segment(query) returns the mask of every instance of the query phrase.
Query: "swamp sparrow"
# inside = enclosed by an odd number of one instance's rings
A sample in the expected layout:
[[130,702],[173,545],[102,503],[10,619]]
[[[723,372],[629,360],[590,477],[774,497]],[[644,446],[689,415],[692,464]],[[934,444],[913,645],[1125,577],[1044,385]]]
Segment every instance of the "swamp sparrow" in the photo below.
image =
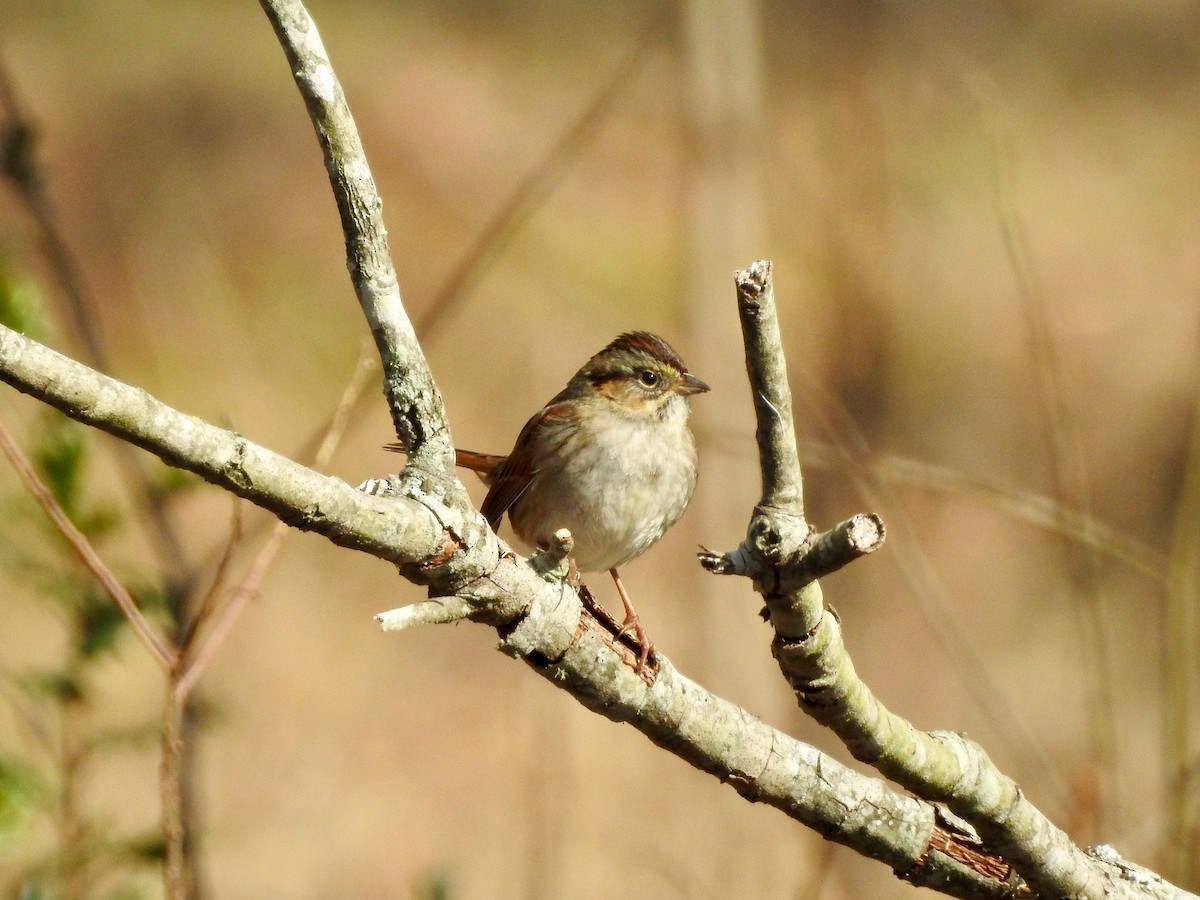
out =
[[697,451],[688,423],[688,396],[710,390],[708,385],[689,373],[679,355],[661,338],[646,332],[623,333],[593,357],[573,376],[566,387],[526,423],[507,457],[457,450],[457,465],[476,471],[489,488],[481,510],[495,530],[506,512],[517,536],[531,546],[547,547],[555,531],[566,527],[574,539],[573,561],[578,570],[587,572],[610,571],[627,614],[621,632],[634,632],[641,647],[638,670],[644,669],[652,649],[618,574],[618,568],[644,553],[679,519],[691,499],[697,479]]

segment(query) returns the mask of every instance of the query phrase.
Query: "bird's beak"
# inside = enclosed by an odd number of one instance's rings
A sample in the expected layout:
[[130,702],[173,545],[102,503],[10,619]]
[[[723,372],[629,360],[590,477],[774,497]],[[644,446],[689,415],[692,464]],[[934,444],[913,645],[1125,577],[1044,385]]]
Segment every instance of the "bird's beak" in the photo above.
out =
[[710,387],[704,382],[693,375],[689,373],[684,375],[678,384],[677,391],[680,395],[687,396],[710,391]]

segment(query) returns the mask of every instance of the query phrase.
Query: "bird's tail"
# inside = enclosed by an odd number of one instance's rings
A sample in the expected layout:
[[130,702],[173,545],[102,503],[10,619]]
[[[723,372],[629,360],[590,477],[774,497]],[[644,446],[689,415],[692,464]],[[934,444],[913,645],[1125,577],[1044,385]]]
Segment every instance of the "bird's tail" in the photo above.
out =
[[[485,480],[506,457],[501,455],[480,453],[476,451],[456,449],[456,466],[471,470]],[[402,453],[406,451],[400,443],[384,444],[384,449],[389,451]]]

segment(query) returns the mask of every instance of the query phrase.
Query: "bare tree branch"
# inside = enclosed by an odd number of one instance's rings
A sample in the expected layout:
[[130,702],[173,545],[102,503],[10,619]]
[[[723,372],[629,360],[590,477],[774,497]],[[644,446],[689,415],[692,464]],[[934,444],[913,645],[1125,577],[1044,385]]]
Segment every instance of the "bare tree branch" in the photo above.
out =
[[756,407],[764,493],[752,517],[746,541],[729,555],[701,557],[709,569],[721,562],[750,574],[777,631],[772,650],[802,709],[836,732],[854,756],[925,799],[945,803],[981,835],[984,850],[1008,862],[1036,894],[1049,897],[1090,897],[1181,896],[1185,894],[1156,876],[1151,881],[1131,878],[1125,868],[1100,855],[1081,850],[1025,798],[1017,785],[995,767],[982,748],[962,735],[946,732],[924,733],[885,708],[858,677],[843,644],[837,616],[827,614],[817,581],[795,583],[794,572],[804,570],[803,557],[829,541],[814,537],[803,515],[796,444],[778,436],[791,427],[789,390],[773,296],[770,263],[757,262],[736,276],[739,306],[748,355],[747,365]]
[[294,527],[319,533],[338,544],[371,553],[396,562],[418,564],[439,554],[441,525],[428,508],[414,502],[366,497],[338,479],[316,473],[252,443],[238,435],[172,409],[146,393],[101,374],[5,327],[0,328],[0,379],[61,410],[68,415],[155,453],[167,463],[193,472],[276,514]]

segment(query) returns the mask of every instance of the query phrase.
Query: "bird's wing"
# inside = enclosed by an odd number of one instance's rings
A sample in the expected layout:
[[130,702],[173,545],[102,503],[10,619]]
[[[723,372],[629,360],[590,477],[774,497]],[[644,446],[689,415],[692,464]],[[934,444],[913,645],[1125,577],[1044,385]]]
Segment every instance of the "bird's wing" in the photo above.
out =
[[532,484],[538,473],[534,463],[534,446],[544,440],[546,430],[556,428],[572,417],[573,406],[557,398],[532,417],[522,429],[510,454],[489,473],[490,488],[480,509],[493,529],[497,528],[505,512],[509,510]]

